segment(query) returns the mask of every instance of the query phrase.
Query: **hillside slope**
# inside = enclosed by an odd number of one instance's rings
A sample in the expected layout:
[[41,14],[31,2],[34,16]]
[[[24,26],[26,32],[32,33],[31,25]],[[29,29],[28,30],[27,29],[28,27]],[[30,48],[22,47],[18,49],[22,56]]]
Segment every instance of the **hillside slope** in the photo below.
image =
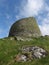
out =
[[[32,41],[24,41],[18,40],[20,41],[16,40],[10,38],[12,37],[4,38],[5,39],[0,39],[0,65],[49,65],[49,37],[45,36],[46,37],[34,38],[33,37]],[[33,59],[32,61],[22,62],[14,62],[14,59],[15,55],[19,54],[17,53],[22,53],[20,52],[22,51],[18,50],[22,48],[22,46],[29,46],[27,45],[35,46],[39,46],[47,50],[48,51],[48,55],[44,58],[40,59]]]

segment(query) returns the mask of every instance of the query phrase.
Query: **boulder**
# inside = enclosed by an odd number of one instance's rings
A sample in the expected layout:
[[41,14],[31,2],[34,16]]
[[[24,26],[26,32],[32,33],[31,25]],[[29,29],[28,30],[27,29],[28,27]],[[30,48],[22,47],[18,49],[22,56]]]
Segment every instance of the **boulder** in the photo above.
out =
[[25,61],[23,62],[27,61],[27,57],[26,56],[22,54],[18,54],[15,58],[15,61],[20,62]]

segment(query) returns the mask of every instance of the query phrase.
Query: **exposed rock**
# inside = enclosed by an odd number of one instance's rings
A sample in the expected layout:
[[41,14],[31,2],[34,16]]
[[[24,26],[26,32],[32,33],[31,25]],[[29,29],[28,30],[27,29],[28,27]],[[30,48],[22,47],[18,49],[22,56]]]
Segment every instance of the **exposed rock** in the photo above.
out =
[[39,58],[40,59],[42,55],[41,53],[37,51],[38,52],[34,52],[34,54],[33,54],[35,58]]
[[14,40],[13,36],[12,38],[11,36],[10,40]]
[[22,54],[23,55],[19,54],[15,57],[15,61],[19,62],[24,61],[24,62],[27,61],[27,57],[26,56]]
[[21,55],[21,57],[22,61],[26,61],[27,59],[28,58],[24,55]]
[[40,59],[46,57],[47,53],[47,51],[40,47],[36,46],[25,46],[24,48],[23,46],[21,52],[22,50],[22,54],[18,54],[15,58],[15,61],[20,62],[25,61],[23,62],[27,61],[30,61],[34,59],[34,58],[37,59],[37,58]]
[[30,41],[34,39],[31,38],[26,38],[18,36],[16,37],[15,35],[14,39],[20,41]]
[[34,58],[39,58],[39,59],[43,57],[46,57],[47,52],[45,52],[47,51],[42,48],[37,46],[29,46],[27,47],[22,47],[22,53],[26,53],[31,52]]

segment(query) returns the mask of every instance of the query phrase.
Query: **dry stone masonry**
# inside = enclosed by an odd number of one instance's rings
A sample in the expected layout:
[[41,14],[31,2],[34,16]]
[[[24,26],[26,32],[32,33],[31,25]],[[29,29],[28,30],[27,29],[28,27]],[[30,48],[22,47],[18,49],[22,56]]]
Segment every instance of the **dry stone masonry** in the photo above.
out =
[[33,37],[37,37],[41,36],[41,32],[39,28],[35,18],[33,17],[28,17],[30,18],[26,18],[16,21],[11,27],[9,33],[9,37],[15,36],[18,37],[16,36],[20,37],[24,37],[26,38],[30,37],[28,38]]

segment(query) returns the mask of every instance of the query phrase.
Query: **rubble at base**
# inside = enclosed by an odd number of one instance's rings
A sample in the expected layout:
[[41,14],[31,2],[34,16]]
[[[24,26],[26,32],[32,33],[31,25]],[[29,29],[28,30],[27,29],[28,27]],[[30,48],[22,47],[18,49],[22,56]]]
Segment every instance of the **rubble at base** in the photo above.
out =
[[33,60],[34,59],[39,59],[43,58],[47,56],[47,51],[40,47],[36,46],[25,46],[27,47],[22,47],[21,52],[22,50],[22,54],[18,54],[15,58],[15,61],[20,62],[24,61],[24,62]]

